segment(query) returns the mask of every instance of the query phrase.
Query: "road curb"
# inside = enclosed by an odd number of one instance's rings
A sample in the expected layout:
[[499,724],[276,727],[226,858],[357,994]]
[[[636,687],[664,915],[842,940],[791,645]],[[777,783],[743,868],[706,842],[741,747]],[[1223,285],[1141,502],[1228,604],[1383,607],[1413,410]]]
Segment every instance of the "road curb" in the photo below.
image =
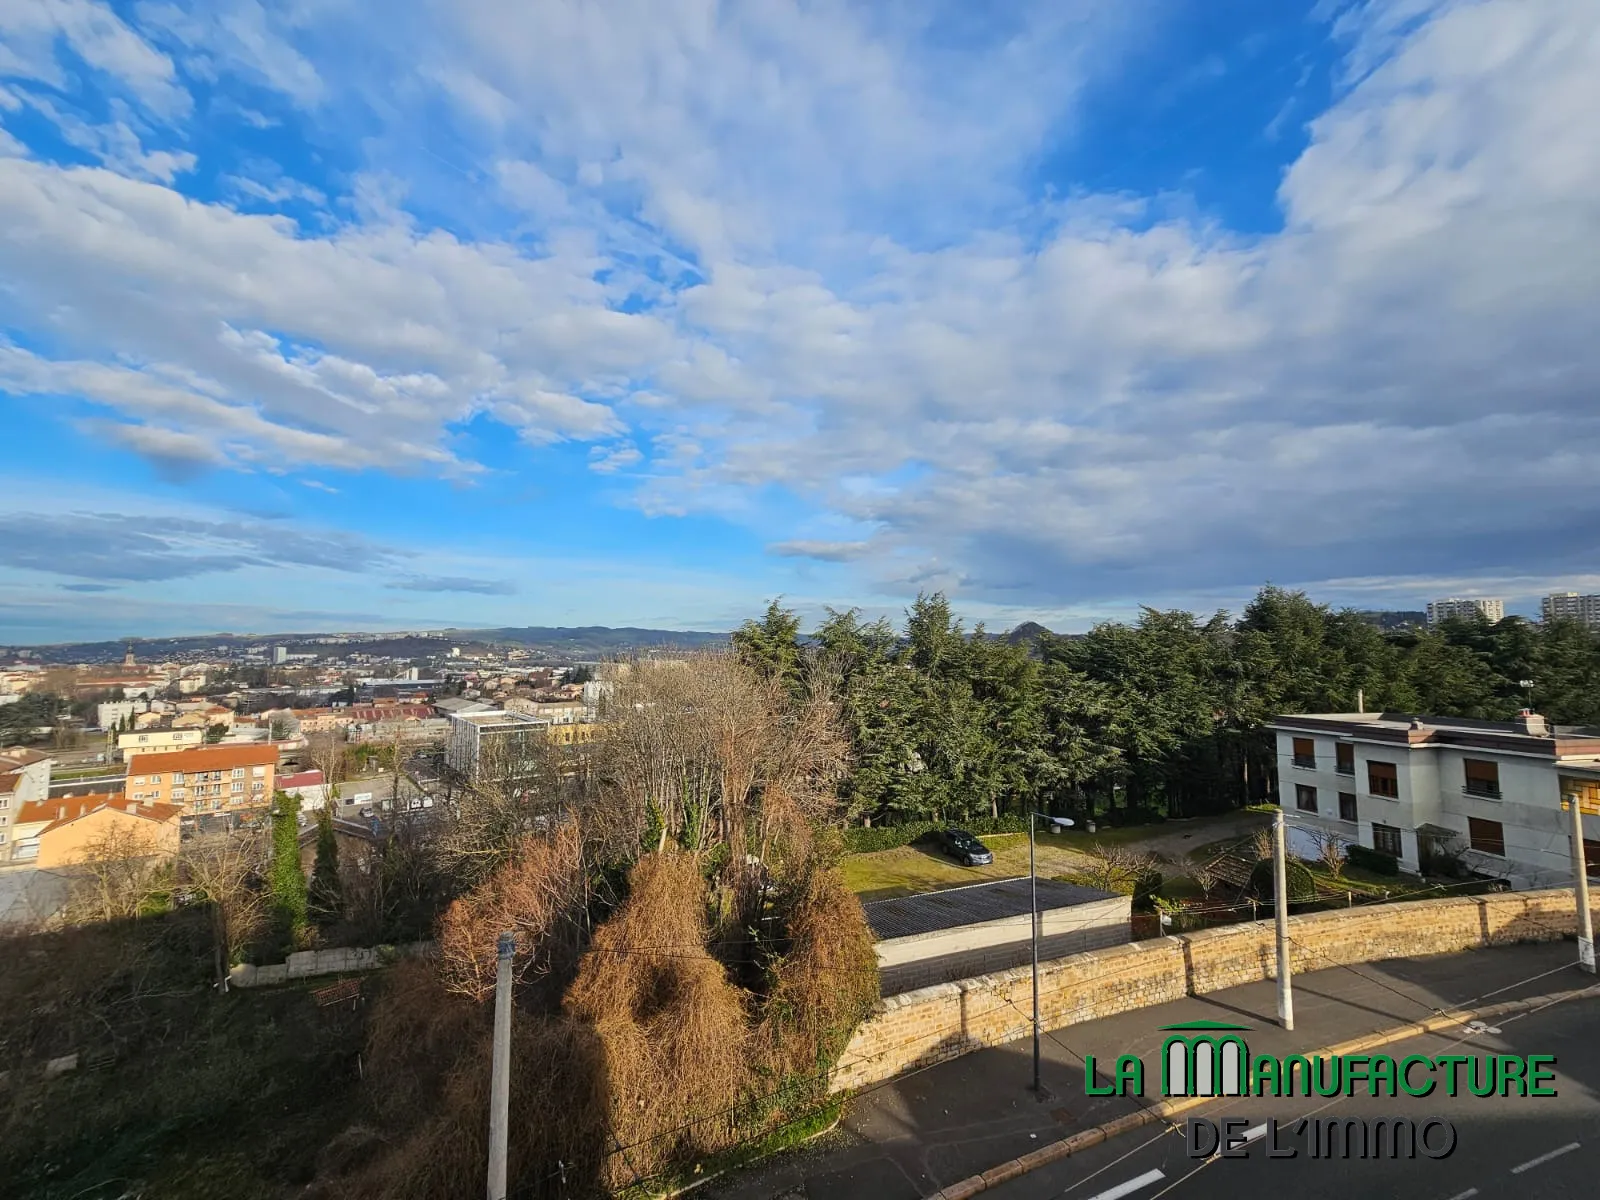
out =
[[[1142,1126],[1167,1122],[1182,1114],[1212,1102],[1216,1097],[1205,1096],[1163,1101],[1081,1131],[952,1184],[930,1195],[926,1200],[963,1200]],[[1392,1027],[1307,1053],[1327,1057],[1354,1054],[1418,1036],[1435,1033],[1476,1020],[1487,1020],[1537,1009],[1576,998],[1600,994],[1600,983],[1581,988],[1504,1002],[1474,1009],[1438,1014],[1420,1021]]]

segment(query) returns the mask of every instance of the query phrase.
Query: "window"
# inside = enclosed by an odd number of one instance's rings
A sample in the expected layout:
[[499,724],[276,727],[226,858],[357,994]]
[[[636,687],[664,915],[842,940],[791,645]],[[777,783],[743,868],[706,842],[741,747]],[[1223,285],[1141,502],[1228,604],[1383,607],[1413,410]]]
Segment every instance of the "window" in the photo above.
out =
[[265,790],[265,783],[259,780],[252,783],[252,790],[259,792]]
[[1296,784],[1296,805],[1299,810],[1314,813],[1318,811],[1317,800],[1317,788],[1301,784]]
[[151,785],[160,785],[162,781],[162,777],[159,775],[153,775],[148,778]]
[[1586,868],[1586,874],[1592,876],[1600,874],[1600,841],[1585,838],[1584,843],[1584,849]]
[[1506,856],[1502,822],[1477,818],[1469,818],[1469,842],[1472,849],[1500,857]]
[[245,769],[242,767],[237,767],[232,769],[232,777],[236,779],[241,779],[245,777]]
[[1315,746],[1314,739],[1297,737],[1292,740],[1293,764],[1298,767],[1314,768],[1316,764]]
[[0,796],[0,809],[7,809],[10,807],[11,799],[10,795]]
[[6,844],[8,840],[8,835],[4,830],[0,830],[0,845]]
[[236,794],[244,792],[244,784],[241,782],[233,782],[231,785],[231,792]]
[[1338,774],[1355,775],[1355,749],[1352,743],[1336,743],[1336,770]]
[[1398,781],[1396,764],[1387,762],[1368,761],[1369,789],[1373,794],[1390,798],[1398,798]]
[[1465,773],[1465,790],[1469,794],[1499,799],[1501,795],[1498,774],[1498,763],[1491,761],[1467,759],[1464,761]]
[[173,771],[171,781],[173,785],[182,785],[184,782],[184,773],[180,771]]
[[145,782],[145,777],[142,776],[134,778],[131,782],[136,786],[142,786]]
[[1402,847],[1401,832],[1399,828],[1380,824],[1373,824],[1373,845],[1374,849],[1397,858],[1402,857]]
[[1355,793],[1347,792],[1339,792],[1338,797],[1340,819],[1349,822],[1358,822],[1357,798]]
[[252,774],[257,777],[262,777],[265,773],[265,766],[255,766],[252,770]]

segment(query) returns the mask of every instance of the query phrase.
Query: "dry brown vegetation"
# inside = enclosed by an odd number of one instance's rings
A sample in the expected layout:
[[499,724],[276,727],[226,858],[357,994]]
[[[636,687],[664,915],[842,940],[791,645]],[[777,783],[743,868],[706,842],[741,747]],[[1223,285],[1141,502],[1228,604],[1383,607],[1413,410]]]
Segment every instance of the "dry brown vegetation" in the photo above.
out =
[[737,1140],[736,1104],[748,1085],[747,1023],[743,995],[721,962],[707,951],[706,886],[693,855],[671,851],[644,856],[631,871],[631,896],[598,931],[566,999],[567,1012],[596,1033],[609,1086],[609,1122],[612,1136],[631,1152],[613,1158],[602,1182],[613,1189],[627,1183],[635,1173],[649,1177],[674,1160],[711,1154]]
[[396,967],[372,1012],[367,1074],[382,1123],[368,1156],[354,1156],[319,1185],[329,1195],[441,1198],[477,1191],[484,1172],[495,938],[502,929],[519,933],[510,1166],[512,1189],[526,1196],[582,1196],[662,1181],[805,1114],[826,1096],[826,1073],[877,996],[876,964],[861,907],[830,866],[828,821],[844,749],[826,686],[787,692],[722,655],[701,655],[686,666],[637,664],[620,679],[605,712],[607,731],[578,768],[492,779],[459,805],[467,822],[444,835],[454,861],[475,871],[495,863],[441,920],[439,961]]
[[475,1000],[484,1000],[494,991],[496,969],[496,940],[502,930],[518,934],[517,980],[521,982],[567,967],[581,948],[581,913],[586,909],[585,870],[578,824],[568,819],[550,837],[523,836],[508,863],[471,892],[453,902],[441,919],[439,932],[440,968],[446,986]]

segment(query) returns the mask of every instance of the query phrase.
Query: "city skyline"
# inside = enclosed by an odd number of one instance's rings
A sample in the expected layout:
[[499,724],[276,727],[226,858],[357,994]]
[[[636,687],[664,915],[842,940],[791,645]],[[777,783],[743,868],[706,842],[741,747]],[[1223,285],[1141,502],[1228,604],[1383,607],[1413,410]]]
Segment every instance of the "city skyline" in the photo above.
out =
[[1210,6],[1167,0],[1007,6],[795,5],[399,4],[378,23],[343,5],[69,3],[0,13],[0,403],[12,441],[0,511],[0,643],[33,643],[206,631],[593,625],[728,630],[777,595],[812,620],[828,605],[896,615],[919,590],[944,590],[967,620],[1074,631],[1151,606],[1236,611],[1267,580],[1342,607],[1419,610],[1438,597],[1504,596],[1508,611],[1536,617],[1543,594],[1600,592],[1592,532],[1600,351],[1586,327],[1600,300],[1600,262],[1577,252],[1600,217],[1600,149],[1580,118],[1600,106],[1600,8],[1555,0],[1387,0]]

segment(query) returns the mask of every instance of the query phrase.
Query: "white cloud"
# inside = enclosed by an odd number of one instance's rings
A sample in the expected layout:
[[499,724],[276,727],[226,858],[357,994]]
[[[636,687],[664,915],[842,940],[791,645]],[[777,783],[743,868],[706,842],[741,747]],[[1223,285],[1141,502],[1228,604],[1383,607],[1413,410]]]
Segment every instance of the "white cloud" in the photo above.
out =
[[163,35],[187,52],[186,68],[197,74],[214,78],[224,73],[236,74],[275,89],[304,107],[314,105],[324,96],[325,86],[315,67],[291,44],[290,35],[298,6],[276,7],[271,14],[256,0],[201,0],[189,6],[160,3],[141,3],[136,6],[137,20],[148,33]]
[[[1600,448],[1600,351],[1589,327],[1600,304],[1600,258],[1583,253],[1600,218],[1600,150],[1583,117],[1600,109],[1600,7],[1549,0],[1381,0],[1342,8],[1334,30],[1348,50],[1344,86],[1281,181],[1282,232],[1247,238],[1132,196],[1037,200],[1028,183],[1040,148],[1069,138],[1080,94],[1116,57],[1146,6],[1023,4],[977,24],[972,6],[648,3],[480,2],[415,8],[374,31],[366,66],[337,77],[315,56],[317,23],[302,11],[254,25],[296,56],[255,49],[251,69],[302,104],[359,104],[374,128],[347,222],[316,235],[279,216],[248,216],[110,173],[0,158],[0,274],[23,283],[3,316],[53,348],[0,355],[0,377],[21,393],[77,392],[149,427],[211,438],[235,464],[374,465],[464,474],[448,430],[482,413],[510,424],[527,440],[594,439],[596,472],[639,467],[637,502],[649,513],[715,512],[760,525],[772,516],[755,498],[777,485],[867,539],[797,539],[763,526],[777,554],[862,558],[886,588],[945,583],[992,604],[1281,578],[1430,577],[1462,563],[1507,574],[1554,567],[1600,499],[1590,466]],[[228,7],[198,21],[141,9],[141,20],[204,55],[218,53]],[[449,100],[447,185],[403,169],[434,150],[416,132]],[[455,202],[465,214],[455,236],[408,216]],[[516,237],[467,236],[511,209]],[[287,185],[252,173],[258,201],[282,203]]]
[[14,235],[0,242],[0,273],[28,284],[5,317],[26,332],[49,312],[53,340],[95,357],[52,360],[13,348],[5,353],[7,386],[24,393],[76,392],[134,418],[182,419],[289,462],[469,471],[445,445],[444,425],[489,412],[532,441],[614,435],[622,427],[606,404],[583,396],[611,393],[669,348],[673,336],[658,318],[609,311],[590,256],[558,247],[546,258],[530,259],[496,244],[473,244],[395,224],[345,227],[328,236],[310,237],[282,217],[249,216],[103,171],[0,159],[0,223]]
[[61,90],[69,79],[58,54],[58,45],[68,49],[92,69],[115,79],[153,115],[172,119],[187,115],[191,108],[191,96],[178,81],[173,63],[125,24],[107,5],[91,0],[0,0],[0,75],[31,79]]

